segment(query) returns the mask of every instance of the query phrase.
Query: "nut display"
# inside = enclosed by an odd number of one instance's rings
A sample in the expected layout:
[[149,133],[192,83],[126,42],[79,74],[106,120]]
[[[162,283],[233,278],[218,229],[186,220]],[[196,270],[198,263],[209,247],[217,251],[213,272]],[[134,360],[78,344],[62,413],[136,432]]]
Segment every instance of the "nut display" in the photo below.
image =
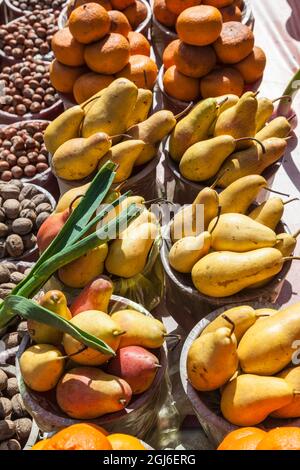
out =
[[[12,179],[29,178],[33,177],[37,174],[43,172],[49,168],[48,161],[48,153],[44,144],[43,137],[44,132],[48,125],[48,121],[30,121],[15,125],[5,127],[0,130],[0,179],[3,181],[9,181]],[[3,228],[0,222],[0,237],[2,236]],[[43,199],[43,194],[39,196]],[[11,212],[14,209],[10,207]],[[29,208],[23,208],[24,211]],[[17,206],[14,210],[18,210]]]
[[[3,94],[0,98],[0,110],[14,115],[22,116],[28,113],[37,114],[46,109],[54,105],[59,99],[59,98],[49,79],[49,66],[41,61],[25,61],[9,67],[4,67],[0,74],[0,83],[4,85]],[[8,142],[5,144],[8,146]]]
[[10,2],[14,7],[19,9],[23,11],[33,11],[37,10],[38,11],[46,9],[49,9],[60,10],[63,5],[64,5],[65,1],[66,0],[10,0]]
[[58,12],[51,10],[34,10],[33,12],[22,17],[6,25],[2,25],[0,29],[0,46],[4,53],[9,59],[13,59],[17,61],[31,60],[36,56],[46,56],[51,50],[51,42],[53,35],[58,29],[57,22]]
[[[3,258],[7,257],[18,258],[36,246],[36,234],[42,222],[49,216],[52,211],[52,207],[47,195],[41,192],[38,187],[30,184],[24,184],[18,180],[13,180],[9,183],[0,183],[0,257]],[[12,277],[7,275],[7,269],[11,275],[13,267],[2,266],[0,270],[0,279],[1,283],[0,287],[3,291],[0,296],[4,293],[9,292],[14,286],[20,280],[22,276],[15,274]]]

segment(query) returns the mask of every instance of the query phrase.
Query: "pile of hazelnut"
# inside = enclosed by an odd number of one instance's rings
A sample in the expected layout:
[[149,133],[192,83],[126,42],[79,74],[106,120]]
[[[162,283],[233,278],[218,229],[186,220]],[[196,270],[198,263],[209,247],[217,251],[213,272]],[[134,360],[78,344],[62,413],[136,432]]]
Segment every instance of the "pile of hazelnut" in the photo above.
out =
[[50,81],[49,67],[45,62],[37,61],[34,62],[28,61],[15,64],[10,67],[4,67],[0,73],[0,110],[23,117],[26,113],[37,114],[55,104],[60,99]]
[[53,36],[58,30],[57,21],[58,13],[53,10],[44,10],[42,11],[36,10],[6,25],[2,25],[0,29],[0,46],[7,58],[17,61],[31,60],[35,57],[41,58],[51,52],[51,41]]

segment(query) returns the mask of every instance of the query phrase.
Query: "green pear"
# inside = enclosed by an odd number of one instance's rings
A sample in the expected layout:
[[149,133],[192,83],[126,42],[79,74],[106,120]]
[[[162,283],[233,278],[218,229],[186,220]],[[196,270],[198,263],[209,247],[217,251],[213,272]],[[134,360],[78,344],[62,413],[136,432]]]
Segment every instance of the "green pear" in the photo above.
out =
[[177,241],[172,247],[169,253],[169,262],[172,267],[177,271],[183,273],[190,273],[192,269],[196,262],[208,253],[211,245],[211,237],[210,233],[205,231],[195,237],[191,236],[183,238]]

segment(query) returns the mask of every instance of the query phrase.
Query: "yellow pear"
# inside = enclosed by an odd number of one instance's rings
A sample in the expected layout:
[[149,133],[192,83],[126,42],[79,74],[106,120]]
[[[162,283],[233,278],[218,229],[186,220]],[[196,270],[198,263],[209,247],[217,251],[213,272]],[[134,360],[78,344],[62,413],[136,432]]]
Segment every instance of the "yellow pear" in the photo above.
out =
[[116,171],[116,175],[114,179],[114,183],[119,183],[127,180],[131,175],[135,162],[145,147],[145,143],[141,140],[129,140],[118,144],[111,147],[109,151],[102,157],[99,163],[98,168],[99,169],[108,161],[110,160],[118,165]]
[[218,193],[213,188],[207,187],[200,191],[191,205],[185,207],[176,214],[170,226],[170,234],[173,241],[174,242],[182,238],[190,236],[196,236],[208,228],[208,226],[212,219],[218,215],[219,200]]
[[144,149],[135,162],[135,166],[141,165],[146,163],[153,159],[157,154],[157,146],[172,130],[176,124],[176,120],[173,113],[167,110],[162,110],[153,114],[146,120],[130,128],[126,133],[132,138],[142,140],[146,144]]
[[276,248],[281,252],[283,256],[290,256],[294,251],[297,244],[297,238],[299,235],[299,231],[294,234],[282,233],[277,235],[277,241]]
[[[272,413],[272,417],[277,418],[300,418],[300,397],[299,393],[294,395],[292,402],[285,406],[276,410],[276,411]],[[294,391],[299,392],[300,390],[300,366],[296,367],[292,367],[285,369],[276,376],[283,379],[293,388]]]
[[272,100],[269,99],[264,97],[262,97],[257,99],[258,107],[257,106],[256,119],[256,133],[257,133],[264,127],[271,117],[274,111],[274,106]]
[[129,278],[141,273],[145,267],[149,253],[154,241],[158,234],[158,227],[152,223],[145,223],[130,230],[130,226],[122,233],[122,237],[113,241],[110,246],[108,255],[105,262],[106,269],[109,273],[120,277]]
[[63,374],[65,361],[60,350],[49,344],[39,344],[32,346],[23,352],[20,358],[20,368],[23,380],[28,387],[37,392],[45,392],[53,389],[56,385],[61,375]]
[[253,203],[261,189],[268,187],[267,181],[262,176],[258,175],[249,175],[244,177],[240,178],[235,181],[222,191],[219,195],[219,204],[221,207],[221,213],[240,213],[245,214],[250,205]]
[[104,132],[111,136],[122,134],[126,131],[128,120],[134,109],[138,94],[138,90],[132,81],[128,80],[125,78],[118,78],[111,83],[105,90],[100,99],[95,101],[95,103],[88,109],[83,123],[82,132],[82,136],[86,138],[91,136],[96,133],[100,132]]
[[131,309],[124,309],[113,313],[111,316],[112,320],[116,322],[125,333],[120,338],[120,342],[119,349],[128,346],[140,346],[151,349],[155,349],[160,348],[163,344],[167,335],[166,330],[162,322],[152,317]]
[[150,90],[139,88],[136,102],[133,110],[130,116],[127,123],[126,128],[127,129],[147,119],[149,113],[152,105],[153,94]]
[[169,142],[169,152],[172,159],[179,162],[187,149],[197,142],[208,139],[209,131],[211,126],[216,119],[218,107],[216,98],[209,98],[199,102],[189,113],[189,114],[178,122],[174,129]]
[[[254,92],[245,92],[236,104],[225,111],[218,117],[215,127],[214,134],[215,137],[222,135],[229,135],[236,139],[244,137],[254,137],[256,129],[256,114],[258,105]],[[243,141],[238,144],[237,148],[246,148],[253,143],[250,141]]]
[[231,423],[238,426],[253,426],[258,424],[265,420],[270,413],[290,403],[293,399],[293,388],[283,379],[275,377],[266,377],[249,374],[245,374],[239,376],[226,385],[223,391],[221,401],[221,410],[224,417]]
[[239,96],[232,94],[228,94],[226,95],[222,95],[218,97],[218,104],[217,115],[214,121],[209,130],[208,136],[213,136],[216,122],[221,113],[235,105],[236,105],[239,100]]
[[300,337],[300,302],[280,311],[268,318],[265,318],[262,323],[258,322],[251,327],[244,335],[239,345],[238,352],[241,366],[244,372],[262,375],[273,375],[279,372],[290,363],[297,347],[296,343]]
[[201,391],[210,391],[218,389],[230,379],[236,371],[238,367],[237,344],[236,338],[232,330],[227,327],[222,327],[197,338],[192,344],[188,352],[187,359],[187,373],[189,381],[196,390]]
[[256,282],[262,281],[280,272],[283,266],[284,260],[279,250],[272,248],[262,248],[244,253],[239,253],[227,251],[210,253],[198,261],[193,268],[192,273],[192,279],[195,286],[198,291],[203,294],[214,297],[227,297],[237,293]]
[[[52,327],[34,320],[28,320],[28,329],[31,339],[37,343],[44,344],[60,344],[62,339],[63,333],[60,331]],[[63,292],[56,290],[51,290],[44,294],[39,300],[39,304],[43,307],[49,310],[67,320],[70,320],[72,317],[67,305],[67,300]]]
[[61,145],[55,153],[52,160],[52,165],[56,176],[70,181],[75,180],[80,180],[88,176],[96,170],[99,161],[103,155],[105,155],[111,146],[111,142],[110,138],[107,134],[100,132],[88,138],[78,138],[70,140]]
[[203,232],[195,237],[191,236],[183,238],[177,241],[172,247],[169,253],[169,262],[172,267],[177,271],[183,273],[190,273],[192,269],[196,262],[208,253],[210,248],[211,236],[209,232]]
[[[91,310],[82,312],[73,317],[70,323],[78,327],[88,333],[95,336],[103,341],[115,351],[118,349],[120,342],[120,337],[123,332],[119,325],[106,313],[95,310]],[[80,364],[85,365],[98,366],[108,361],[112,356],[90,348],[85,348],[84,345],[70,335],[65,333],[63,337],[63,345],[67,355],[72,356],[72,360]]]
[[80,105],[69,108],[65,111],[50,123],[46,129],[44,135],[44,139],[45,145],[49,153],[53,155],[56,151],[61,145],[69,140],[79,137],[79,130],[85,114],[84,110]]
[[143,197],[139,196],[129,196],[122,200],[118,206],[116,207],[112,207],[109,205],[107,206],[108,203],[103,205],[103,209],[107,209],[107,213],[99,223],[98,222],[97,228],[100,228],[116,217],[120,214],[131,205],[135,204],[142,209],[144,209],[145,208],[144,203],[145,201]]
[[284,204],[281,198],[271,198],[266,201],[258,206],[253,210],[249,213],[249,217],[266,226],[274,230],[280,221],[282,217],[284,210]]
[[55,209],[55,213],[59,213],[64,211],[68,208],[69,208],[71,203],[73,203],[72,206],[74,208],[79,204],[81,199],[79,196],[84,196],[89,187],[91,183],[89,182],[84,185],[73,188],[69,190],[61,196],[59,200]]
[[[234,307],[230,309],[225,311],[224,314],[231,320],[234,325],[234,333],[238,343],[242,337],[247,330],[255,323],[258,317],[256,311],[250,306],[245,305],[243,306]],[[206,326],[202,332],[201,336],[207,333],[215,332],[219,328],[228,327],[228,320],[221,314],[215,319]]]
[[258,132],[256,133],[255,138],[261,141],[263,141],[273,137],[281,138],[285,138],[286,137],[290,134],[292,127],[290,123],[285,117],[281,116],[279,116],[271,121],[264,127]]
[[257,316],[259,317],[259,320],[263,320],[261,319],[266,318],[273,315],[277,313],[277,310],[269,308],[260,308],[262,309],[258,309],[255,311]]
[[271,247],[275,245],[277,240],[275,232],[273,230],[243,214],[233,213],[226,213],[217,218],[213,219],[208,227],[208,231],[211,232],[211,246],[216,251],[222,251],[245,252],[265,247]]
[[83,288],[92,280],[99,275],[103,273],[104,269],[104,263],[108,253],[108,247],[106,243],[104,243],[86,253],[82,256],[74,260],[68,264],[62,267],[58,271],[58,275],[60,279],[66,286],[76,288]]

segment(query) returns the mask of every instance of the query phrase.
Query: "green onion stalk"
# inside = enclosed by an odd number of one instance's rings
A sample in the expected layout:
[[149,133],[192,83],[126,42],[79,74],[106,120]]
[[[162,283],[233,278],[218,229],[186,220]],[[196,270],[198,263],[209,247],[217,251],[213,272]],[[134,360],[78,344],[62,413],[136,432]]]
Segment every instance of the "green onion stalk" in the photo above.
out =
[[279,115],[288,116],[290,112],[292,104],[292,101],[300,88],[300,69],[299,69],[292,78],[288,84],[284,92],[283,93],[284,97],[280,102],[278,108],[277,114]]
[[[114,355],[114,351],[104,342],[96,337],[85,332],[68,321],[36,303],[31,299],[43,286],[46,282],[57,270],[83,255],[88,251],[108,242],[121,232],[130,222],[140,214],[141,210],[133,203],[107,223],[100,225],[100,229],[88,234],[91,228],[103,220],[108,211],[107,206],[94,215],[107,194],[113,182],[115,175],[116,165],[109,160],[97,173],[85,195],[69,217],[61,230],[53,241],[43,253],[28,275],[15,287],[10,295],[0,304],[0,328],[5,327],[14,317],[19,316],[28,320],[34,320],[52,327],[69,334],[86,346],[100,351],[105,354]],[[118,206],[130,193],[128,192],[109,204],[109,210]]]

